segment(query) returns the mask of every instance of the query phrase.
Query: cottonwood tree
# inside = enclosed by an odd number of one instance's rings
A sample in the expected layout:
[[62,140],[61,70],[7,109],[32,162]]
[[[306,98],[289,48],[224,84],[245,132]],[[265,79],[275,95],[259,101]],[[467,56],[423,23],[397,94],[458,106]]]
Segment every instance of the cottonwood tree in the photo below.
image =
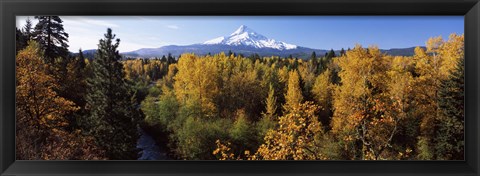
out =
[[292,106],[288,113],[281,117],[279,117],[278,128],[269,130],[264,138],[265,142],[259,148],[256,154],[251,159],[276,160],[322,160],[327,159],[323,152],[322,144],[323,140],[324,132],[322,128],[322,124],[318,121],[318,118],[315,114],[319,107],[311,102],[308,102]]
[[16,59],[16,78],[17,82],[16,93],[16,113],[17,117],[16,130],[16,143],[17,159],[31,160],[72,159],[81,159],[85,160],[94,159],[104,159],[103,152],[99,147],[93,144],[91,137],[81,135],[79,129],[72,133],[64,129],[69,125],[65,115],[77,110],[79,108],[72,102],[60,96],[53,90],[60,85],[47,73],[46,66],[44,62],[43,53],[38,43],[30,41],[28,46],[19,52]]
[[391,104],[389,100],[385,95],[386,89],[385,81],[388,80],[384,72],[388,69],[384,55],[380,53],[378,48],[372,47],[365,49],[360,46],[356,46],[353,50],[347,51],[346,55],[338,59],[338,64],[341,68],[339,75],[341,79],[341,85],[336,88],[334,96],[334,105],[335,111],[332,120],[332,131],[343,141],[346,148],[346,157],[352,159],[381,159],[384,152],[390,148],[391,141],[397,129],[399,118],[391,113]]

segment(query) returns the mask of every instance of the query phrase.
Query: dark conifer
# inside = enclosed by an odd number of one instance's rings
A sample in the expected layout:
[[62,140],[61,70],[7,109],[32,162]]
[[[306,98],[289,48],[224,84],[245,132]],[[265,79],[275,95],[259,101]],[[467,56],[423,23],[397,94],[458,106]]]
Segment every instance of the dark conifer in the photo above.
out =
[[59,16],[35,16],[35,18],[39,20],[34,29],[33,37],[41,46],[45,53],[46,58],[48,63],[53,63],[55,58],[60,57],[66,57],[68,54],[68,43],[67,45],[69,35],[65,32],[63,26],[62,21]]
[[135,95],[131,85],[129,85],[124,77],[123,66],[119,61],[121,57],[117,49],[119,45],[120,40],[116,39],[111,29],[107,29],[107,33],[105,34],[105,38],[100,40],[99,46],[95,58],[91,64],[92,74],[87,80],[88,89],[86,97],[86,108],[89,112],[83,123],[88,130],[88,132],[96,138],[96,142],[105,149],[109,159],[135,159],[137,154],[136,151],[136,142],[138,138],[137,129],[137,122],[141,117],[141,113],[138,105],[134,99]]
[[451,72],[449,79],[442,81],[438,94],[439,94],[439,98],[438,103],[439,107],[442,111],[436,124],[435,147],[435,154],[437,159],[444,160],[464,160],[464,59],[461,59],[458,63],[456,69]]

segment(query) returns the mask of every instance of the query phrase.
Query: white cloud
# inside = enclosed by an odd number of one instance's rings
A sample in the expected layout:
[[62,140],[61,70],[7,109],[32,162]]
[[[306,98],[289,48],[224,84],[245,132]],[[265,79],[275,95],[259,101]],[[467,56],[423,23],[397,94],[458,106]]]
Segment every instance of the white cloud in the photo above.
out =
[[116,28],[120,27],[119,25],[114,23],[101,20],[94,19],[86,17],[70,16],[62,17],[63,21],[64,19],[64,24],[68,25],[77,26],[100,26],[105,27]]
[[180,27],[176,25],[168,25],[165,27],[172,29],[179,29]]

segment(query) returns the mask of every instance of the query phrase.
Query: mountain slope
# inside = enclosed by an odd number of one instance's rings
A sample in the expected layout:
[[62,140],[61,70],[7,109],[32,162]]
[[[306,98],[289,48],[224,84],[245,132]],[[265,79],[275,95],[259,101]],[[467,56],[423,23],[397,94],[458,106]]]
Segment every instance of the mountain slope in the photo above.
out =
[[183,46],[173,45],[164,46],[159,48],[145,48],[130,52],[122,53],[127,57],[161,57],[170,53],[175,56],[181,55],[183,53],[194,53],[199,55],[212,54],[223,52],[227,53],[230,51],[247,56],[257,53],[261,56],[273,56],[271,55],[286,57],[290,55],[296,57],[305,56],[307,53],[310,54],[315,51],[319,54],[324,54],[327,50],[313,49],[299,46],[283,42],[268,38],[263,35],[258,33],[242,24],[239,28],[228,36],[218,37],[204,42],[200,44],[187,45]]
[[[199,44],[186,45],[182,46],[176,45],[170,45],[157,48],[143,48],[135,51],[120,53],[125,57],[137,57],[148,58],[157,57],[159,58],[165,55],[171,54],[176,57],[184,53],[194,53],[198,55],[215,54],[222,52],[227,53],[231,51],[232,52],[249,56],[253,54],[258,54],[261,56],[277,56],[286,57],[291,56],[305,59],[309,57],[312,52],[316,52],[317,56],[322,56],[329,50],[319,49],[315,49],[299,46],[268,38],[263,35],[258,33],[244,25],[242,25],[235,31],[227,36],[223,36],[212,39]],[[398,48],[400,49],[381,50],[381,51],[391,55],[409,56],[413,55],[414,48]],[[338,55],[339,50],[336,51]]]
[[257,33],[251,29],[244,25],[241,25],[238,29],[229,36],[223,37],[219,37],[205,42],[202,44],[211,45],[219,45],[242,46],[251,46],[255,48],[269,48],[273,49],[282,50],[296,49],[297,47],[296,45],[290,44],[283,42],[277,41],[273,39],[270,39],[262,35]]

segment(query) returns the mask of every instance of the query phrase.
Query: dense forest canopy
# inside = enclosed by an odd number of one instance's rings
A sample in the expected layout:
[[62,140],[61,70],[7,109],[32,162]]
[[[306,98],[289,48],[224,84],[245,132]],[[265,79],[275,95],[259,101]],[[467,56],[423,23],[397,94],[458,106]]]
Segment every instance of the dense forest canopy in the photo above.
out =
[[62,20],[56,16],[39,16],[34,28],[30,20],[25,27],[17,30],[17,75],[16,109],[17,119],[17,159],[33,160],[38,159],[51,160],[58,159],[81,160],[116,159],[137,159],[138,128],[148,129],[158,142],[167,147],[171,159],[206,160],[446,160],[464,160],[464,35],[451,34],[446,41],[441,37],[432,37],[426,43],[426,48],[417,47],[413,56],[393,56],[383,53],[377,46],[363,47],[358,45],[352,49],[342,50],[338,56],[333,51],[321,56],[314,53],[307,59],[274,56],[266,57],[244,56],[234,53],[215,53],[204,55],[185,53],[178,57],[169,55],[162,58],[151,59],[141,58],[123,59],[117,48],[121,43],[110,28],[99,42],[97,52],[91,57],[85,57],[80,49],[78,56],[67,53],[68,35],[62,27]]

